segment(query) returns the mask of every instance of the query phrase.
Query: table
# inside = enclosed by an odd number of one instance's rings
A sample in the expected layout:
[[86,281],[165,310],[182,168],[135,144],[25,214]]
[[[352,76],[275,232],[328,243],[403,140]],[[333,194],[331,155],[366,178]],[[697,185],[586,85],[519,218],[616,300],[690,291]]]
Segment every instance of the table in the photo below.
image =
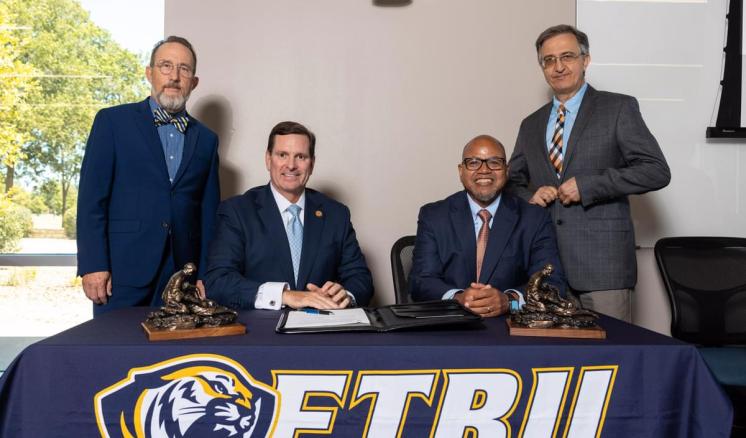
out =
[[149,309],[135,308],[114,311],[29,346],[17,357],[0,380],[0,437],[41,437],[144,436],[189,437],[268,436],[283,437],[324,435],[338,437],[490,437],[545,436],[590,437],[728,437],[732,418],[732,406],[693,346],[605,316],[599,321],[608,333],[605,340],[557,339],[508,336],[504,318],[486,320],[478,329],[452,329],[391,333],[277,334],[273,331],[279,315],[274,311],[242,311],[238,320],[247,325],[247,335],[149,343],[139,325]]

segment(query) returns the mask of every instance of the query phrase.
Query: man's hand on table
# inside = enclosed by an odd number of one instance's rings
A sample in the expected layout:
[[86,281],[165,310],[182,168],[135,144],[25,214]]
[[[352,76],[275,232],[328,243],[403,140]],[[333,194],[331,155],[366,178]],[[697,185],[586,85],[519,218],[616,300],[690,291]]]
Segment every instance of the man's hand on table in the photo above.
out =
[[284,291],[282,295],[282,301],[284,305],[294,308],[298,308],[309,307],[319,309],[342,309],[348,307],[350,303],[350,299],[342,284],[327,281],[321,288],[311,283],[307,285],[308,291]]
[[473,312],[484,317],[495,317],[507,313],[509,306],[509,301],[507,296],[499,290],[487,284],[475,283],[471,283],[470,287],[461,292],[457,293],[454,297],[457,301]]

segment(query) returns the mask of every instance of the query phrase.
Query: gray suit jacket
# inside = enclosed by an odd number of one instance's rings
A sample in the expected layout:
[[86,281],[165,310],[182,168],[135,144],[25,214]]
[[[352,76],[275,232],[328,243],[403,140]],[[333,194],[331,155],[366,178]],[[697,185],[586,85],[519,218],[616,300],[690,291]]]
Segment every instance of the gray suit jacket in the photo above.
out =
[[636,98],[629,96],[596,90],[588,86],[566,146],[562,173],[559,180],[549,160],[545,137],[552,104],[547,104],[522,121],[514,151],[510,160],[508,191],[527,199],[541,186],[558,186],[575,176],[582,203],[564,206],[557,200],[548,207],[555,225],[561,259],[570,287],[579,291],[593,291],[634,287],[636,280],[635,238],[627,195],[644,193],[664,187],[670,182],[670,171],[659,145],[643,121]]

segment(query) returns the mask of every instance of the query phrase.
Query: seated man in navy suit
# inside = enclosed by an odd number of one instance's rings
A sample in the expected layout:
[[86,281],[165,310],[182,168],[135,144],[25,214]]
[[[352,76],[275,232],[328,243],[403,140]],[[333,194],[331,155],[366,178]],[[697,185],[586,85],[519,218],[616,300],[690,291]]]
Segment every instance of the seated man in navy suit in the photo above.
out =
[[222,304],[236,308],[278,309],[282,306],[330,309],[367,305],[373,293],[372,278],[358,244],[347,207],[320,193],[305,187],[314,167],[315,135],[304,126],[295,122],[282,122],[275,126],[269,136],[265,159],[270,176],[270,184],[252,188],[243,194],[222,202],[218,209],[214,239],[209,248],[206,284],[208,296]]
[[507,180],[506,154],[503,145],[491,136],[481,135],[469,141],[463,150],[462,161],[458,166],[461,181],[465,189],[443,200],[423,206],[420,211],[410,279],[410,295],[416,301],[454,298],[472,311],[485,317],[497,316],[518,308],[523,301],[521,291],[532,274],[550,263],[556,269],[548,281],[564,291],[565,280],[558,253],[554,229],[548,212],[519,198],[502,192]]

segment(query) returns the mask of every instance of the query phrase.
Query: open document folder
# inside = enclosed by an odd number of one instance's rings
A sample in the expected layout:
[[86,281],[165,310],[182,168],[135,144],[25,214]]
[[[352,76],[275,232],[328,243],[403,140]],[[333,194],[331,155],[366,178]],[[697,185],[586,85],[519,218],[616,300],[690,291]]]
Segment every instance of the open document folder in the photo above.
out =
[[287,309],[282,313],[275,330],[280,333],[295,333],[353,331],[372,331],[383,332],[397,330],[456,324],[466,324],[479,322],[483,319],[462,306],[455,300],[432,301],[408,304],[398,304],[374,308],[359,308],[332,310],[321,310],[305,309],[297,310]]

